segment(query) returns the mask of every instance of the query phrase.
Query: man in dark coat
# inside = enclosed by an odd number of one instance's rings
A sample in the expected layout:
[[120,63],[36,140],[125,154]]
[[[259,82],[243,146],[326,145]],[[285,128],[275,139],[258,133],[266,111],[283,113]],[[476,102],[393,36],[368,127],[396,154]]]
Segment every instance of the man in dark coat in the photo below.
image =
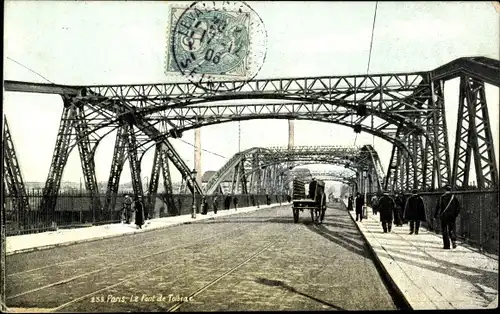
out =
[[404,218],[409,221],[410,227],[410,234],[418,234],[419,229],[421,221],[425,222],[426,220],[425,206],[423,200],[421,196],[417,194],[417,190],[414,189],[411,196],[407,200],[404,212]]
[[360,223],[361,222],[363,218],[363,214],[362,211],[364,203],[364,197],[358,192],[356,195],[355,203],[356,209],[355,207],[356,215],[356,220],[357,222],[359,218]]
[[238,204],[238,198],[237,197],[233,197],[233,202],[235,210],[237,210]]
[[225,197],[224,202],[224,208],[225,210],[229,210],[230,209],[231,199],[231,195],[230,197],[229,195]]
[[218,201],[217,194],[216,194],[213,199],[213,208],[214,214],[217,214],[218,208]]
[[405,202],[402,193],[396,192],[395,199],[394,197],[395,206],[396,204],[394,215],[395,213],[394,222],[397,227],[398,226],[402,226],[403,224],[403,211],[405,207]]
[[202,199],[201,203],[202,209],[202,210],[201,214],[203,215],[207,215],[208,211],[208,203],[205,196],[203,196]]
[[456,249],[456,219],[460,211],[460,204],[457,198],[451,191],[451,186],[446,186],[446,191],[438,200],[435,211],[434,218],[440,218],[441,224],[441,228],[443,236],[443,249],[450,249],[450,240],[451,238],[452,247]]
[[134,204],[135,210],[135,223],[139,229],[142,229],[142,225],[144,224],[144,205],[143,205],[141,197],[137,197]]
[[384,192],[380,199],[379,198],[378,206],[378,210],[380,214],[380,220],[382,223],[383,231],[384,233],[391,232],[393,219],[393,214],[396,206],[394,200],[389,196],[388,191],[384,191]]
[[348,201],[348,205],[347,207],[348,211],[352,211],[353,209],[353,197],[350,195],[349,194]]

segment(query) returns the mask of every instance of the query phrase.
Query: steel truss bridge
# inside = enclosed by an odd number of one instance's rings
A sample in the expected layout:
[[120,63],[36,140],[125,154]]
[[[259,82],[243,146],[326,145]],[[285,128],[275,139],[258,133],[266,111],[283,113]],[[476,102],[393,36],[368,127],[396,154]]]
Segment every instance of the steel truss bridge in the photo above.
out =
[[[207,86],[184,83],[77,86],[10,81],[4,81],[4,90],[10,92],[57,94],[61,96],[63,103],[60,125],[45,187],[42,208],[48,212],[54,209],[64,167],[73,148],[78,146],[86,189],[91,194],[93,206],[108,210],[114,207],[121,172],[127,158],[130,164],[134,193],[143,196],[140,162],[148,149],[155,147],[154,163],[148,188],[148,207],[154,202],[161,171],[167,196],[172,193],[169,160],[180,173],[192,193],[205,193],[192,176],[188,167],[170,143],[170,138],[180,137],[185,130],[226,122],[253,119],[297,119],[327,122],[352,127],[355,132],[365,132],[384,139],[393,144],[389,166],[382,182],[383,188],[394,190],[407,190],[411,188],[427,190],[449,184],[459,188],[468,186],[473,155],[477,186],[485,189],[498,187],[498,173],[485,94],[485,83],[500,87],[500,61],[483,57],[468,57],[457,59],[433,70],[407,73],[263,79],[249,81],[244,83],[232,81],[213,83]],[[98,195],[94,156],[100,140],[115,129],[117,132],[105,203],[101,204]],[[458,77],[460,81],[456,142],[453,149],[454,161],[451,165],[445,113],[444,90],[446,81]],[[4,135],[4,177],[10,192],[22,199],[16,203],[24,207],[22,181],[9,136]],[[221,105],[215,102],[254,98],[255,104]],[[383,177],[377,173],[377,180]]]
[[286,183],[293,174],[289,171],[297,166],[309,164],[325,164],[342,166],[351,169],[360,175],[365,175],[371,182],[375,183],[378,190],[382,188],[384,180],[384,172],[377,154],[369,144],[360,148],[336,146],[297,146],[290,148],[279,147],[261,148],[252,148],[236,154],[218,171],[210,178],[205,188],[205,194],[212,194],[220,190],[220,184],[232,175],[230,193],[245,194],[278,194],[288,188]]

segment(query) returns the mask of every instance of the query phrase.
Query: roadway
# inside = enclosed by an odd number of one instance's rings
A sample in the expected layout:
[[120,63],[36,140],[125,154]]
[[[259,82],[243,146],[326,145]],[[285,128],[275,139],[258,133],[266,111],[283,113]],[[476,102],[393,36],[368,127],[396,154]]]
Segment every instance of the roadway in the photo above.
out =
[[71,312],[176,311],[307,310],[387,310],[397,308],[378,272],[369,250],[349,214],[340,208],[340,203],[329,204],[323,225],[311,224],[309,213],[301,213],[299,223],[294,224],[291,210],[289,205],[229,216],[142,233],[44,250],[7,256],[7,306],[13,310]]

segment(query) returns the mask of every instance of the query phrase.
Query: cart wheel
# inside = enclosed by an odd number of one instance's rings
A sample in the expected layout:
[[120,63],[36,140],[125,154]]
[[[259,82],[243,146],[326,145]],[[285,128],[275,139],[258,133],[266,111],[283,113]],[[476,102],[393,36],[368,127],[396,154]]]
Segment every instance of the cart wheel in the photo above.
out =
[[299,211],[297,209],[293,209],[293,215],[294,223],[297,223],[298,221],[299,215]]

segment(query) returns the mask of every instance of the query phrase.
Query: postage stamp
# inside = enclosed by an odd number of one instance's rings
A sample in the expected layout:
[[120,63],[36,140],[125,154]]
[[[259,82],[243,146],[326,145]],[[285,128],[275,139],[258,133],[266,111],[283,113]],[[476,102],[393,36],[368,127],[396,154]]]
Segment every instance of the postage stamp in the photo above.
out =
[[[245,2],[217,1],[215,2],[195,2],[187,7],[171,7],[169,14],[169,26],[167,34],[168,38],[165,57],[165,75],[170,76],[181,76],[206,89],[236,89],[247,81],[255,77],[264,63],[267,47],[267,35],[262,20]],[[232,81],[232,84],[218,84],[224,81]]]

